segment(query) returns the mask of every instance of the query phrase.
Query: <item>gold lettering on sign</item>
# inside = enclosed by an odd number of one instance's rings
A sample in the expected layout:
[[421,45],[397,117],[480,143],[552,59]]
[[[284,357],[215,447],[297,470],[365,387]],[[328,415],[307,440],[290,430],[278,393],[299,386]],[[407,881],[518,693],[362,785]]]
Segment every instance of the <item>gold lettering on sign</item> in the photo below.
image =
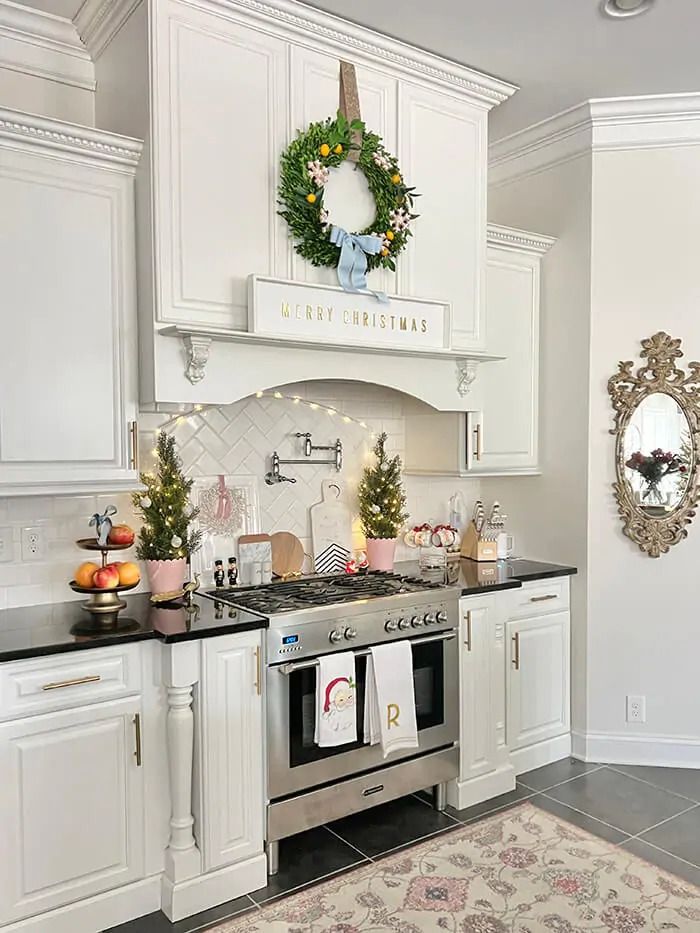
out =
[[386,327],[386,315],[381,313],[380,318],[380,328],[385,329]]
[[400,330],[404,331],[407,330],[407,318],[405,317],[400,317],[399,320],[399,326]]
[[291,309],[289,303],[285,302],[282,302],[281,312],[283,317],[288,318],[291,316]]
[[[342,324],[346,326],[408,332],[425,334],[429,332],[429,323],[428,319],[409,316],[363,311],[348,309],[342,309]],[[293,304],[283,300],[280,307],[281,318],[304,321],[333,324],[334,307],[330,306],[306,304]]]
[[428,323],[426,319],[422,319],[421,322],[421,332],[426,334],[427,330]]
[[350,323],[350,314],[349,310],[344,310],[343,313],[343,323],[347,325],[351,324]]
[[368,312],[364,312],[362,316],[362,323],[364,327],[368,327],[369,325],[369,317],[370,317]]
[[355,310],[354,312],[353,310],[353,325],[358,326],[359,326],[360,320],[360,316],[359,311]]
[[400,726],[399,720],[400,708],[398,704],[390,703],[387,706],[387,728],[389,729],[393,726]]
[[301,307],[298,303],[295,307],[295,316],[297,320],[301,320],[302,318],[302,312]]

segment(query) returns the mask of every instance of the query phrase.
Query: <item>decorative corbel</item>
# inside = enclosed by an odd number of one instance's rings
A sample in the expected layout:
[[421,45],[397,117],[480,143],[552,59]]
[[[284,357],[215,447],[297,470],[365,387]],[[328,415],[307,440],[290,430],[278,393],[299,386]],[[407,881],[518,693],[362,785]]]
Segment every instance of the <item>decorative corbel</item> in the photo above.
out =
[[457,370],[457,388],[458,394],[462,397],[466,397],[470,391],[477,374],[478,361],[464,358],[456,360]]
[[194,385],[202,381],[205,375],[206,366],[209,359],[210,348],[212,341],[211,337],[189,335],[185,335],[182,339],[187,363],[185,371],[186,378]]

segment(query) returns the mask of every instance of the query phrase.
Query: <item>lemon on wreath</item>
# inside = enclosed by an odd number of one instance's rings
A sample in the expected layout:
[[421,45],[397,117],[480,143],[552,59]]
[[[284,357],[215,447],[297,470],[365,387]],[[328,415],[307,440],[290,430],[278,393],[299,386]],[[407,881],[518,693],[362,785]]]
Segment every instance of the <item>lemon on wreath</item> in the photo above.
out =
[[333,152],[338,155],[342,153],[343,151],[343,147],[341,144],[337,144],[334,148]]
[[385,237],[390,241],[394,240],[395,236],[394,232],[391,230],[387,230],[385,233]]
[[394,185],[396,185],[400,184],[402,179],[400,174],[397,173],[391,176],[391,180]]
[[316,196],[314,193],[310,193],[306,195],[306,201],[310,204],[314,204],[316,201]]
[[389,254],[389,249],[385,248],[382,248],[381,253],[382,256],[388,256]]
[[330,147],[326,142],[320,146],[319,150],[321,157],[327,157],[330,153]]

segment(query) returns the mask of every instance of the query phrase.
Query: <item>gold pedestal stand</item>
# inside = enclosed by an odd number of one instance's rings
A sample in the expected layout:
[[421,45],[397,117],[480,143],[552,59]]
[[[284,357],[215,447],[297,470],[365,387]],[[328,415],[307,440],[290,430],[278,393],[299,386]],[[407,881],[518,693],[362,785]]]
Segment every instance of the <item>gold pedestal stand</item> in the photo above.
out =
[[[131,619],[118,620],[119,614],[127,605],[118,594],[134,589],[139,583],[119,585],[110,589],[80,586],[73,580],[69,584],[73,591],[91,596],[80,606],[84,611],[90,614],[91,618],[89,622],[75,624],[72,629],[75,634],[93,634],[101,632],[126,632],[138,628],[138,623]],[[103,547],[93,538],[79,539],[76,543],[82,550],[97,551],[101,552],[101,566],[105,567],[108,562],[107,555],[112,551],[126,550],[134,544],[109,544]]]

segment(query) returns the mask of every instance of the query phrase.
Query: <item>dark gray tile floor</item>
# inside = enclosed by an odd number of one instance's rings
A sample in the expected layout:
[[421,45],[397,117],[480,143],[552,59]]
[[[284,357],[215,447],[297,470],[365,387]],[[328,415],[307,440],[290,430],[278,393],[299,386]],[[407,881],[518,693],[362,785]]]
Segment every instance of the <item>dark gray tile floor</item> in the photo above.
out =
[[172,925],[158,912],[106,932],[111,933],[195,933],[244,912],[257,910],[262,904],[359,865],[365,864],[426,838],[484,818],[525,800],[700,887],[700,771],[649,767],[603,766],[566,759],[519,776],[516,790],[459,812],[449,807],[445,814],[433,811],[428,794],[413,795],[283,841],[280,848],[280,872],[265,888]]

